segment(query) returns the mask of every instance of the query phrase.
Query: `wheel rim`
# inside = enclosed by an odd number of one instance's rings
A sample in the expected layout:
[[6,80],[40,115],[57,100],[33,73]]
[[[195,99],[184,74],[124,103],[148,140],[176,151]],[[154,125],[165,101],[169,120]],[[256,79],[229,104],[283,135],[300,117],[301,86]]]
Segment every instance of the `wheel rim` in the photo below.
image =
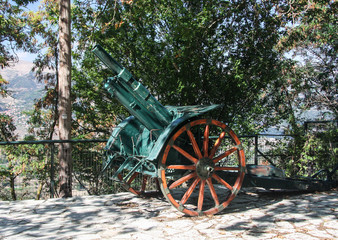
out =
[[180,211],[192,216],[201,215],[208,215],[217,213],[223,210],[234,199],[241,187],[245,173],[245,158],[241,143],[238,138],[232,130],[224,124],[216,120],[200,119],[186,124],[177,131],[171,138],[165,147],[163,155],[159,165],[159,176],[161,180],[161,188],[164,195],[170,203]]

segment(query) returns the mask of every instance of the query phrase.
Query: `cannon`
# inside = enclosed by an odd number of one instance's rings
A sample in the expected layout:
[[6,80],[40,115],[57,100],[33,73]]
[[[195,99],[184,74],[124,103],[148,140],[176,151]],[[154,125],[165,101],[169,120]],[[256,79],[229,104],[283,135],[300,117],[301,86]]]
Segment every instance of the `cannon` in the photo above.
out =
[[105,89],[120,102],[128,111],[131,115],[114,128],[105,148],[106,154],[103,170],[111,169],[115,170],[112,178],[120,183],[128,190],[137,195],[142,196],[158,191],[162,192],[165,197],[176,209],[190,216],[215,214],[226,208],[240,190],[245,174],[245,156],[241,142],[234,132],[225,124],[217,120],[208,118],[201,118],[200,116],[221,106],[222,105],[198,106],[163,106],[139,81],[135,80],[131,73],[107,53],[101,46],[97,45],[92,51],[114,75],[106,80]]
[[[333,177],[338,168],[337,164],[332,171],[321,170],[310,178],[287,178],[282,170],[277,168],[269,158],[270,165],[246,164],[243,146],[237,135],[225,124],[215,119],[200,117],[222,105],[198,106],[162,106],[139,81],[135,80],[130,72],[110,56],[101,46],[97,45],[93,50],[96,55],[114,75],[106,80],[105,87],[109,93],[113,96],[128,110],[131,115],[114,128],[105,148],[106,153],[103,165],[103,172],[111,168],[114,172],[111,178],[119,183],[127,190],[139,196],[148,196],[154,193],[162,193],[167,200],[178,210],[190,216],[210,215],[218,213],[227,207],[236,196],[242,187],[261,187],[267,189],[286,189],[306,191],[313,191],[328,190],[337,186],[337,181]],[[325,179],[317,178],[324,173]]]

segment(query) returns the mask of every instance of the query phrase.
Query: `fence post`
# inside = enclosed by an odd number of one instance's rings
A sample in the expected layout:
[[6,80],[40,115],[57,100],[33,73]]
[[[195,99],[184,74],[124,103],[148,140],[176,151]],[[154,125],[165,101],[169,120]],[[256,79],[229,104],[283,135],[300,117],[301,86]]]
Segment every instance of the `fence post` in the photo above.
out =
[[255,138],[255,146],[254,157],[255,165],[258,165],[258,135],[256,134],[254,138]]
[[54,184],[55,186],[54,181],[54,153],[55,147],[54,143],[52,143],[50,144],[51,154],[51,159],[50,176],[50,198],[54,198]]

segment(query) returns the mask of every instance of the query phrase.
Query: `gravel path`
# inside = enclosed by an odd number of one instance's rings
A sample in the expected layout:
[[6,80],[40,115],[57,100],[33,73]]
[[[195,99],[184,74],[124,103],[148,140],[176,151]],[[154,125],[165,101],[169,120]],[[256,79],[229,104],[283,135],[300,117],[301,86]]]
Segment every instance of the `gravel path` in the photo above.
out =
[[309,239],[338,239],[338,190],[320,193],[274,192],[268,192],[257,189],[244,189],[222,213],[214,216],[188,217],[179,212],[163,199],[159,198],[141,199],[129,193],[121,193],[112,195],[76,197],[68,199],[30,200],[11,202],[0,201],[0,239],[6,240],[33,239],[137,239],[192,239],[196,240],[203,239]]

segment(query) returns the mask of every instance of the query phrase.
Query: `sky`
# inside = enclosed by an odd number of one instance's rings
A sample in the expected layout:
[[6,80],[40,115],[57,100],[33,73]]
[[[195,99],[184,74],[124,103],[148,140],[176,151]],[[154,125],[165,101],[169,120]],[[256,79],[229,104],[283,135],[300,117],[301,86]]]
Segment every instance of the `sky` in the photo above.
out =
[[36,54],[33,54],[21,51],[17,51],[16,53],[19,59],[19,61],[33,62],[36,57]]

